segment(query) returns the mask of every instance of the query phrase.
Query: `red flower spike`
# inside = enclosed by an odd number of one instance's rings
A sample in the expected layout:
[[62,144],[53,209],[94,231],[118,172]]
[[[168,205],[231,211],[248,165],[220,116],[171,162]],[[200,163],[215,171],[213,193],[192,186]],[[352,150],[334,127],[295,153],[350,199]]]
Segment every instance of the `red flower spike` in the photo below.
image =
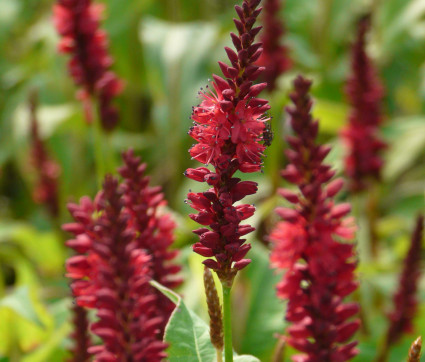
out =
[[[266,87],[266,83],[252,84],[264,69],[253,64],[262,52],[261,43],[254,43],[254,39],[260,28],[252,28],[261,9],[257,9],[260,0],[245,0],[242,7],[235,7],[239,19],[233,19],[239,34],[230,33],[237,52],[227,47],[225,49],[231,65],[222,62],[218,63],[226,79],[213,74],[212,90],[199,92],[203,102],[193,110],[192,117],[194,124],[187,133],[197,142],[190,150],[191,157],[206,165],[211,164],[214,168],[214,172],[205,167],[185,171],[186,176],[198,182],[207,182],[212,188],[202,193],[189,193],[187,203],[200,213],[188,215],[199,224],[210,227],[194,232],[200,236],[200,242],[194,245],[194,251],[206,257],[213,257],[217,260],[208,259],[203,262],[206,266],[216,271],[220,279],[230,286],[237,271],[248,265],[250,259],[241,259],[249,249],[244,249],[244,240],[240,237],[254,230],[250,225],[239,226],[240,222],[254,214],[254,208],[249,205],[233,206],[234,203],[257,191],[257,184],[250,181],[243,181],[233,176],[237,170],[246,173],[261,171],[262,157],[266,147],[264,140],[265,125],[269,119],[263,115],[270,108],[267,101],[255,97]],[[206,237],[206,233],[215,235]]]
[[99,26],[104,5],[94,3],[90,0],[58,0],[53,9],[55,27],[62,38],[58,47],[60,52],[71,56],[68,66],[69,72],[75,83],[79,88],[77,97],[83,104],[87,121],[91,122],[93,117],[92,110],[92,101],[96,100],[100,119],[103,128],[108,131],[112,130],[118,121],[118,111],[112,104],[113,98],[122,92],[123,82],[109,69],[112,63],[112,59],[108,53],[107,47],[108,43],[107,35]]
[[79,205],[72,204],[68,206],[75,222],[64,226],[65,230],[73,233],[75,237],[66,243],[79,254],[67,260],[67,276],[73,278],[72,287],[78,305],[97,309],[98,321],[90,327],[103,341],[103,345],[90,348],[90,353],[96,354],[96,361],[110,360],[115,361],[161,361],[165,356],[165,346],[162,342],[165,324],[175,306],[148,284],[151,278],[170,288],[174,288],[182,282],[175,276],[181,268],[171,263],[177,252],[169,249],[173,239],[174,224],[167,214],[160,214],[158,207],[165,204],[160,188],[149,186],[149,178],[144,175],[146,167],[132,152],[123,153],[124,165],[119,171],[124,180],[120,185],[113,177],[107,175],[103,190],[98,193],[94,202],[86,197],[82,198]]
[[46,147],[39,134],[38,122],[36,114],[37,102],[37,97],[35,93],[33,93],[30,98],[30,113],[31,135],[31,141],[32,145],[31,150],[31,161],[37,173],[38,178],[38,182],[33,192],[33,198],[36,203],[43,204],[45,205],[52,216],[57,217],[59,213],[59,200],[58,179],[61,171],[59,165],[49,157]]
[[[158,343],[159,326],[162,321],[157,315],[156,298],[149,283],[151,276],[151,261],[149,256],[138,247],[133,229],[128,227],[129,217],[125,207],[123,192],[114,178],[107,176],[104,183],[104,187],[93,206],[98,215],[95,220],[92,216],[90,222],[86,224],[86,233],[92,240],[92,249],[84,255],[71,258],[67,264],[67,271],[77,280],[71,285],[78,304],[97,309],[98,321],[91,326],[91,330],[103,340],[103,345],[90,348],[88,352],[95,353],[97,361],[108,360],[145,360],[159,361],[165,356],[164,349],[151,351],[151,346]],[[85,212],[75,207],[74,215]],[[75,270],[80,269],[81,274],[78,278]],[[70,262],[79,258],[77,263]],[[92,207],[85,211],[93,211]],[[139,355],[139,359],[134,358]]]
[[281,7],[281,3],[285,0],[265,0],[264,5],[263,20],[264,28],[261,39],[263,51],[256,64],[263,67],[265,69],[261,76],[261,77],[267,84],[268,91],[273,91],[276,87],[276,81],[279,76],[288,70],[292,66],[292,62],[288,54],[288,50],[287,46],[281,44],[281,39],[284,35],[285,31],[284,25],[279,15]]
[[[182,280],[174,276],[180,271],[180,267],[170,262],[177,256],[177,250],[169,250],[174,241],[174,234],[175,224],[168,214],[160,214],[158,210],[158,206],[165,206],[166,203],[160,187],[149,187],[149,178],[143,174],[147,166],[140,163],[140,158],[134,156],[133,151],[130,150],[122,155],[124,162],[124,166],[119,169],[119,172],[124,179],[123,186],[126,209],[130,216],[131,226],[137,234],[136,240],[139,248],[143,249],[151,256],[152,270],[152,278],[162,285],[172,289],[181,284]],[[163,318],[163,323],[160,330],[163,332],[166,324],[174,308],[174,304],[166,297],[161,293],[155,289],[157,299],[159,315]]]
[[416,226],[411,238],[411,245],[404,263],[404,267],[401,276],[398,289],[394,296],[394,311],[389,315],[391,322],[387,337],[387,344],[390,346],[399,340],[403,333],[411,333],[413,329],[413,319],[416,313],[418,302],[416,296],[421,270],[420,271],[421,262],[424,220],[423,215],[418,215],[416,222]]
[[379,127],[382,123],[381,102],[383,95],[383,89],[373,64],[366,51],[366,36],[370,26],[370,17],[365,17],[359,22],[358,27],[357,39],[352,48],[351,73],[346,86],[346,93],[351,105],[351,110],[349,115],[348,124],[341,132],[342,139],[346,146],[348,154],[345,159],[345,172],[350,181],[349,187],[354,192],[365,190],[368,186],[370,179],[379,180],[383,162],[380,153],[386,146],[379,135]]
[[279,193],[296,207],[292,208],[279,208],[277,212],[283,219],[276,226],[268,238],[274,244],[270,262],[275,268],[287,270],[277,289],[277,293],[280,298],[288,300],[286,320],[291,322],[288,332],[287,342],[293,347],[304,353],[293,357],[293,361],[347,361],[356,355],[355,342],[346,344],[359,327],[359,320],[347,321],[358,312],[358,306],[353,303],[343,303],[343,298],[358,288],[353,276],[356,265],[354,244],[340,242],[336,239],[353,239],[352,221],[344,218],[350,210],[349,204],[334,205],[333,197],[342,188],[342,181],[330,181],[334,174],[330,167],[323,163],[324,154],[328,152],[327,148],[317,144],[318,122],[313,120],[311,114],[312,101],[308,94],[311,83],[300,76],[294,81],[295,91],[290,95],[294,105],[286,108],[291,117],[290,123],[295,135],[287,138],[290,146],[290,163],[282,173],[287,180],[298,188],[298,192],[283,190]]

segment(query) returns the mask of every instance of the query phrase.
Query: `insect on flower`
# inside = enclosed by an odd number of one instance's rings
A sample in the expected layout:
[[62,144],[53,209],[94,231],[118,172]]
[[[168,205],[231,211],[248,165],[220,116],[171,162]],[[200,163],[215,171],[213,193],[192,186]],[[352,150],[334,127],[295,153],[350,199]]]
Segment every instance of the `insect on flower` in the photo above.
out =
[[271,125],[268,121],[265,125],[265,129],[263,135],[263,139],[264,143],[263,144],[268,147],[271,145],[274,137],[274,134],[272,130]]

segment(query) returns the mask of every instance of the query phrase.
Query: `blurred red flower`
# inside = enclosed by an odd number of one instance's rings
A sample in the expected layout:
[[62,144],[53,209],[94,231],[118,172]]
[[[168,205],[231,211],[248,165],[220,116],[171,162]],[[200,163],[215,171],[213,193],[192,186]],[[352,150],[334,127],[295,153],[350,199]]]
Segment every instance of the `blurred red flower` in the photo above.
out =
[[80,87],[78,92],[77,97],[83,104],[87,121],[91,122],[93,118],[92,100],[97,102],[99,116],[102,126],[106,130],[112,130],[118,121],[118,111],[112,104],[112,99],[122,92],[123,82],[109,69],[113,61],[107,50],[108,40],[106,32],[98,28],[104,5],[96,4],[89,0],[58,0],[53,9],[55,27],[62,38],[58,47],[60,52],[70,54],[71,58],[68,63],[69,71],[76,85]]
[[293,361],[346,361],[357,355],[356,342],[347,343],[359,327],[359,320],[347,321],[356,314],[359,308],[356,303],[344,303],[342,299],[357,289],[357,284],[354,280],[354,271],[356,267],[354,244],[340,242],[339,239],[352,239],[354,233],[353,220],[345,217],[350,211],[350,204],[335,204],[333,198],[343,186],[343,182],[339,179],[329,182],[335,174],[323,161],[331,148],[316,143],[319,122],[312,120],[311,112],[312,101],[308,94],[311,83],[300,76],[294,82],[295,91],[290,96],[295,106],[288,107],[287,111],[291,117],[290,123],[295,135],[287,137],[290,148],[285,152],[290,162],[281,175],[289,182],[297,186],[297,192],[285,189],[279,192],[287,201],[294,204],[294,208],[279,208],[275,211],[284,220],[279,222],[268,238],[273,244],[271,262],[274,267],[286,270],[282,281],[278,284],[277,293],[279,297],[288,301],[286,319],[293,324],[288,329],[287,343],[304,354],[293,356]]

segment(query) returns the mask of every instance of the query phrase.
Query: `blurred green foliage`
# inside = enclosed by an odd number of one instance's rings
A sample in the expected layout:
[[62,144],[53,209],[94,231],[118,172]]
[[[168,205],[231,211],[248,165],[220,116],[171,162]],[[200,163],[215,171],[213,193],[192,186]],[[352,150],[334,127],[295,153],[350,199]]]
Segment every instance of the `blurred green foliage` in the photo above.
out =
[[[356,201],[360,227],[358,235],[360,262],[359,268],[360,290],[356,298],[362,302],[365,326],[359,334],[360,352],[357,361],[371,361],[383,339],[388,322],[385,315],[391,306],[391,299],[408,245],[414,216],[424,208],[425,151],[425,4],[423,0],[288,0],[280,16],[286,21],[287,33],[285,39],[295,66],[278,80],[279,88],[275,93],[266,95],[271,101],[275,140],[268,152],[264,174],[252,176],[260,183],[260,192],[249,200],[257,204],[257,212],[252,221],[259,231],[248,239],[256,245],[251,253],[252,265],[238,278],[234,293],[236,306],[234,319],[235,349],[239,354],[253,354],[262,361],[269,361],[276,343],[274,334],[284,332],[284,304],[275,298],[273,288],[279,278],[268,267],[268,251],[260,241],[276,220],[271,210],[280,202],[274,195],[275,188],[282,184],[278,172],[284,165],[282,136],[286,131],[284,108],[292,79],[300,71],[314,80],[315,114],[321,121],[321,139],[335,146],[328,159],[339,171],[344,150],[337,138],[340,127],[345,124],[348,107],[342,90],[348,73],[349,50],[357,17],[372,9],[374,14],[369,50],[377,65],[386,91],[384,103],[385,122],[383,133],[390,146],[385,154],[385,168],[379,189],[378,214],[379,258],[372,260],[367,251],[368,236],[362,196]],[[83,118],[81,106],[75,99],[75,88],[67,73],[65,58],[55,51],[58,40],[51,21],[51,0],[1,0],[0,5],[0,176],[0,352],[6,360],[32,362],[65,360],[70,329],[68,288],[63,266],[69,251],[63,246],[67,236],[60,231],[60,225],[69,219],[65,202],[78,199],[83,195],[95,196],[96,183],[93,134]],[[114,70],[126,81],[126,89],[118,101],[122,119],[118,129],[104,139],[103,149],[109,156],[108,170],[112,172],[119,163],[119,153],[131,146],[146,161],[154,184],[163,186],[170,209],[178,223],[176,246],[182,249],[180,260],[183,264],[185,281],[182,291],[186,305],[205,318],[206,312],[202,291],[200,260],[190,252],[190,244],[195,240],[190,231],[196,226],[187,216],[189,209],[183,202],[188,189],[202,190],[202,186],[184,178],[182,172],[192,164],[187,152],[192,140],[186,134],[190,124],[191,106],[197,104],[197,91],[206,85],[213,72],[220,72],[216,62],[225,58],[223,46],[231,44],[228,34],[232,29],[233,2],[229,0],[152,0],[136,1],[106,0],[107,9],[104,25],[110,36],[110,50],[115,59]],[[30,163],[28,92],[36,87],[41,100],[38,111],[41,133],[52,155],[61,164],[60,189],[61,211],[58,220],[52,220],[45,209],[31,200],[36,175]],[[422,277],[419,295],[421,302],[416,324],[416,334],[425,335],[425,281]],[[405,337],[391,352],[390,361],[402,361],[415,334]],[[286,349],[286,359],[294,351]]]

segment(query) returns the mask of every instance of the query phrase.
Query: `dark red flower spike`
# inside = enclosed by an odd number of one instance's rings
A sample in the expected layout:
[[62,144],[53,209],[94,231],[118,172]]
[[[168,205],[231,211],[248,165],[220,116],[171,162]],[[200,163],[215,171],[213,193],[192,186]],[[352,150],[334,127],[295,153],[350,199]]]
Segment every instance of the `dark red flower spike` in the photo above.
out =
[[264,0],[263,21],[264,27],[261,38],[263,52],[258,60],[256,64],[265,68],[264,72],[261,75],[261,79],[267,82],[267,90],[272,91],[276,88],[276,82],[278,77],[285,72],[292,66],[292,62],[288,54],[288,48],[281,43],[285,32],[284,24],[280,16],[281,5],[285,0]]
[[286,152],[289,162],[288,166],[282,171],[282,176],[290,183],[296,186],[296,191],[284,189],[280,191],[281,196],[294,205],[292,208],[279,208],[275,211],[283,220],[278,223],[269,238],[273,245],[271,262],[274,267],[287,270],[277,288],[278,297],[288,301],[286,320],[291,323],[288,332],[287,343],[304,354],[293,356],[293,361],[346,361],[357,355],[356,342],[348,342],[359,327],[359,320],[349,321],[360,309],[356,303],[344,303],[343,299],[357,289],[357,283],[354,278],[356,263],[354,244],[338,241],[352,239],[354,231],[351,220],[345,216],[350,212],[350,204],[335,204],[333,198],[341,190],[343,183],[341,179],[331,180],[335,174],[331,167],[323,162],[331,148],[316,143],[319,122],[311,117],[312,101],[308,93],[312,83],[300,76],[294,82],[295,91],[290,95],[293,105],[287,107],[293,134],[286,139],[290,147]]
[[255,208],[250,205],[233,205],[248,195],[256,193],[257,183],[250,181],[243,181],[233,176],[238,170],[244,173],[260,171],[262,166],[262,157],[266,147],[263,136],[268,119],[264,114],[269,108],[268,101],[256,97],[267,85],[266,83],[252,84],[265,68],[255,65],[262,52],[261,43],[253,42],[261,27],[253,27],[261,10],[258,0],[245,0],[241,6],[235,7],[239,19],[233,19],[239,34],[230,33],[236,51],[230,48],[225,48],[230,64],[218,62],[225,78],[213,75],[212,90],[200,92],[202,103],[193,109],[192,118],[195,125],[189,129],[189,134],[196,142],[190,150],[192,158],[212,168],[202,167],[186,170],[185,175],[190,178],[199,182],[205,182],[211,186],[206,192],[188,194],[188,204],[199,212],[189,216],[204,227],[194,231],[201,238],[193,247],[194,252],[209,258],[203,262],[208,267],[216,271],[222,282],[230,286],[237,271],[248,265],[250,260],[244,258],[250,248],[243,236],[255,230],[249,225],[239,225],[242,221],[253,215]]
[[383,163],[381,152],[386,146],[379,134],[379,128],[382,122],[381,102],[383,97],[383,89],[372,61],[366,51],[366,36],[370,26],[370,17],[364,17],[358,24],[358,32],[356,41],[352,48],[351,66],[352,70],[346,86],[346,93],[351,106],[348,123],[341,133],[344,142],[347,148],[347,155],[345,159],[345,172],[349,180],[349,187],[354,193],[368,188],[370,180],[379,180]]
[[69,72],[78,88],[77,97],[83,104],[87,121],[91,122],[93,118],[92,102],[96,103],[102,127],[108,131],[113,129],[118,121],[118,111],[112,104],[113,99],[122,92],[123,83],[110,69],[112,59],[108,52],[108,38],[106,32],[99,27],[104,5],[94,3],[90,0],[58,0],[53,9],[55,27],[62,38],[58,47],[60,52],[71,55],[68,65]]

